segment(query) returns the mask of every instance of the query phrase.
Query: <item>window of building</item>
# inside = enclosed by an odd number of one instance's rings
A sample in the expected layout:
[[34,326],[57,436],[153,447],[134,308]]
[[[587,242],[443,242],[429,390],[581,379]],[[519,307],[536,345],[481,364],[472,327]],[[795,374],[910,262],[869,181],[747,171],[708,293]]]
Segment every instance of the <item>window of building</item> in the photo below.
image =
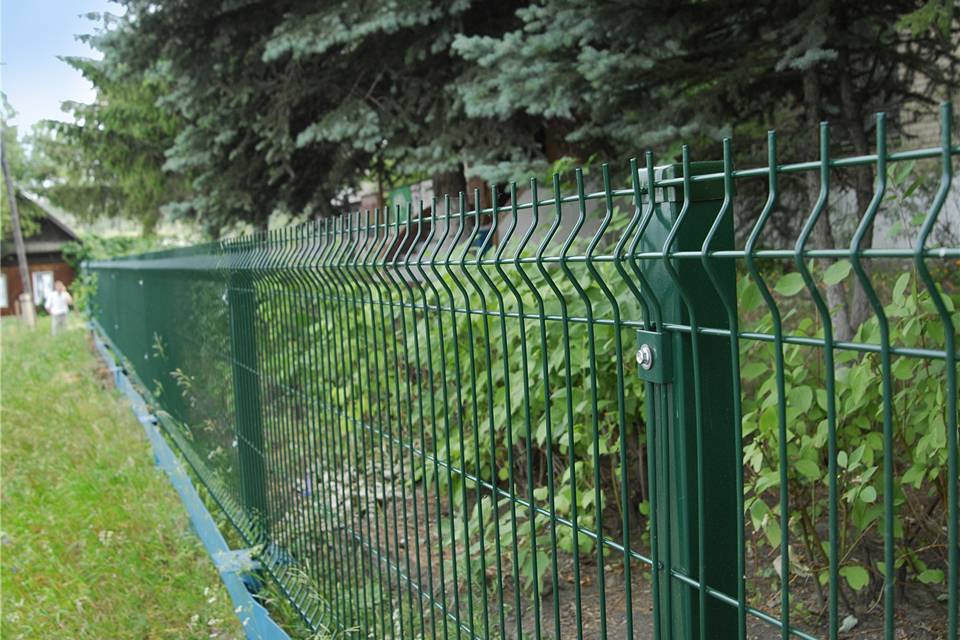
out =
[[49,291],[52,291],[54,284],[54,271],[33,271],[32,276],[33,293],[36,305],[41,305],[44,301]]

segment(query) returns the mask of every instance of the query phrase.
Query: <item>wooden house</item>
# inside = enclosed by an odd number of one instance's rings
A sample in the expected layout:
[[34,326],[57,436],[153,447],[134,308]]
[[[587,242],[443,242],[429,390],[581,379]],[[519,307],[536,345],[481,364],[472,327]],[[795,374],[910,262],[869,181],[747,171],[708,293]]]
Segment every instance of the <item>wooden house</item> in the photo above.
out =
[[[55,281],[60,280],[69,288],[76,275],[73,269],[64,259],[63,248],[65,244],[78,240],[77,235],[60,220],[44,208],[44,215],[36,221],[36,229],[24,241],[34,301],[38,309],[43,309],[44,294],[53,289]],[[0,315],[10,315],[17,312],[18,301],[23,289],[14,242],[10,239],[4,238],[0,252],[0,265],[2,269],[0,276]]]

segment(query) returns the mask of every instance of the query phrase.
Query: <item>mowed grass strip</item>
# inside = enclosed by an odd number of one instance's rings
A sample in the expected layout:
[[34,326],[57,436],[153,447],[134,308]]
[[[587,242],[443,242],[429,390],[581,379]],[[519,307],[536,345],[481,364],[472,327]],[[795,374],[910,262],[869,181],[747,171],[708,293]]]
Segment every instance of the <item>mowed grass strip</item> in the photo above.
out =
[[52,339],[47,319],[33,332],[14,320],[2,321],[2,374],[0,378],[0,477],[3,491],[0,506],[0,569],[2,585],[0,636],[7,640],[44,638],[125,639],[244,638],[227,593],[208,555],[190,528],[184,508],[165,475],[155,467],[146,435],[88,345],[87,332],[77,327]]

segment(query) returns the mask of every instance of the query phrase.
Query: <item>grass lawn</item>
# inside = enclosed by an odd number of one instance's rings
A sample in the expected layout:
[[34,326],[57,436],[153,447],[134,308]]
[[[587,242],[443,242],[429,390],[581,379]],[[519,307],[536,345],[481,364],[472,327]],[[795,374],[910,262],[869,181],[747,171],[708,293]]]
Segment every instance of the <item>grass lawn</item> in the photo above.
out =
[[33,333],[14,320],[2,321],[2,374],[0,378],[0,402],[2,499],[0,517],[0,569],[2,581],[2,620],[0,634],[5,640],[45,638],[135,639],[244,638],[228,596],[209,557],[189,527],[189,521],[177,495],[162,472],[154,466],[149,444],[139,425],[88,346],[86,332],[77,327],[53,339],[49,334],[49,319],[44,319]]

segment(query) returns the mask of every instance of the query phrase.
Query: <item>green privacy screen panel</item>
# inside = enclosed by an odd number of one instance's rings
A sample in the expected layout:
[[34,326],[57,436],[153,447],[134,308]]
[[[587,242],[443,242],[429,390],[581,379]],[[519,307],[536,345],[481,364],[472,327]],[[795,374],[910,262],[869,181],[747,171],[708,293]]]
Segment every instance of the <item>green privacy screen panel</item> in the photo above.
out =
[[[485,209],[479,191],[387,210],[360,211],[233,240],[88,264],[97,282],[93,316],[143,386],[167,434],[306,623],[357,638],[837,638],[851,631],[873,637],[957,637],[957,305],[960,301],[960,208],[954,170],[960,147],[952,143],[950,106],[942,108],[939,146],[889,151],[884,118],[878,117],[874,154],[832,158],[829,127],[821,126],[819,158],[785,163],[771,132],[763,166],[735,168],[729,139],[713,159],[657,166],[652,153],[628,165],[494,190]],[[847,187],[868,173],[874,181],[868,202]]]

